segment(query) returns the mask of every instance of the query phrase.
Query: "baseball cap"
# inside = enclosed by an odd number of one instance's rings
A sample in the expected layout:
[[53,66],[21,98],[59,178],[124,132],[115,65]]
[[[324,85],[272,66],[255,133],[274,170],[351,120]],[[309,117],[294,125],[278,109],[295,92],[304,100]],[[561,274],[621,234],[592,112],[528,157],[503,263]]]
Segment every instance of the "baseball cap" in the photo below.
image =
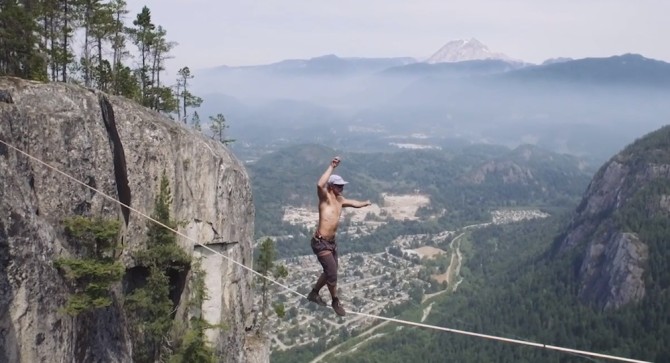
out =
[[340,185],[344,185],[348,183],[340,176],[334,174],[330,176],[328,180],[328,184]]

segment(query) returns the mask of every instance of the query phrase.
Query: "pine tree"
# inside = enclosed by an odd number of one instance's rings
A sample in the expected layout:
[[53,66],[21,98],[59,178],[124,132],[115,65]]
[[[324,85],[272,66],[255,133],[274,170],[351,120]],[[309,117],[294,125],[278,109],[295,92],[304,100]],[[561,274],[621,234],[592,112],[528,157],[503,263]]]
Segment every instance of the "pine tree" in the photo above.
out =
[[178,109],[178,101],[173,92],[172,88],[167,86],[162,86],[160,78],[161,74],[165,69],[164,64],[167,59],[171,58],[169,53],[177,43],[168,41],[166,37],[167,31],[159,25],[154,33],[150,49],[151,61],[151,85],[152,89],[148,93],[147,99],[148,106],[157,111],[170,114]]
[[191,287],[191,298],[188,305],[191,309],[190,327],[184,331],[175,332],[175,342],[177,347],[170,358],[169,363],[212,363],[216,362],[213,349],[210,346],[205,337],[205,333],[206,329],[218,328],[219,326],[212,325],[203,318],[202,313],[202,309],[205,299],[209,298],[205,284],[205,273],[202,268],[201,262],[198,260],[192,264],[192,273],[190,281]]
[[120,95],[139,102],[141,98],[141,93],[140,84],[135,76],[134,72],[129,67],[122,64],[117,64],[115,70],[113,70],[114,76],[112,91],[115,94]]
[[112,304],[112,286],[121,281],[125,269],[122,263],[116,260],[117,239],[121,223],[117,220],[106,220],[98,218],[79,217],[65,218],[63,223],[68,242],[75,252],[73,253],[74,257],[58,258],[55,262],[55,266],[63,272],[70,283],[72,291],[64,310],[69,314],[75,316],[83,312],[106,307]]
[[[128,67],[125,67],[122,62],[129,55],[126,49],[126,33],[124,25],[125,15],[129,12],[126,8],[127,4],[124,0],[113,0],[109,3],[113,19],[110,37],[111,47],[113,51],[111,64],[112,68],[112,83],[111,92],[117,95],[122,95],[132,99],[138,99],[138,94],[127,91],[129,83],[129,77],[122,77],[123,73],[127,73]],[[139,84],[137,84],[134,88],[139,89]]]
[[226,120],[223,114],[220,113],[215,116],[217,117],[211,116],[209,117],[211,121],[210,128],[212,132],[215,139],[226,145],[235,141],[234,139],[226,139],[224,136],[224,130],[229,127],[226,123]]
[[176,99],[172,90],[170,87],[150,87],[145,94],[147,106],[159,112],[169,114],[175,111],[178,107],[178,100]]
[[141,103],[146,106],[150,106],[147,97],[148,90],[152,86],[150,76],[151,46],[154,40],[155,34],[154,30],[155,26],[152,22],[151,17],[151,13],[148,7],[144,6],[133,22],[134,27],[127,30],[134,44],[139,48],[140,67],[137,72],[139,78]]
[[182,67],[178,72],[179,77],[177,80],[177,90],[176,94],[180,99],[181,106],[183,110],[183,117],[180,110],[178,110],[178,115],[180,120],[182,120],[185,125],[187,123],[188,115],[187,109],[191,107],[198,108],[203,102],[202,98],[196,96],[191,93],[190,94],[188,80],[195,78],[191,73],[189,67]]
[[39,14],[38,21],[40,25],[40,33],[42,37],[41,46],[47,54],[48,69],[51,81],[59,81],[66,82],[71,79],[68,77],[68,69],[75,68],[74,63],[74,55],[72,51],[71,42],[82,15],[81,7],[79,7],[77,2],[73,0],[44,0],[39,3]]
[[74,63],[75,56],[72,50],[72,38],[74,37],[74,33],[78,25],[78,21],[80,16],[78,5],[76,0],[61,0],[59,3],[58,13],[60,17],[61,23],[58,35],[62,41],[56,53],[56,59],[60,68],[61,81],[66,82],[69,80],[68,75],[68,69],[70,65]]
[[[263,276],[270,276],[275,279],[284,278],[289,274],[284,265],[275,266],[276,253],[272,239],[266,238],[261,244],[256,262],[255,270]],[[259,331],[263,330],[264,325],[267,320],[268,296],[271,286],[268,279],[259,277],[259,281],[261,285],[261,292],[262,296],[261,303],[261,314],[260,327]],[[275,312],[281,317],[285,314],[283,304],[275,304],[274,307]]]
[[57,0],[44,0],[39,3],[38,19],[39,25],[39,33],[41,36],[40,48],[46,53],[47,69],[50,81],[55,81],[57,77],[57,66],[55,62],[55,49],[57,42],[56,36],[57,18],[56,14],[57,6]]
[[84,29],[84,44],[82,50],[82,56],[80,62],[82,67],[84,84],[87,88],[91,86],[91,74],[92,62],[90,52],[90,30],[92,23],[93,14],[95,9],[99,7],[99,0],[83,0],[82,5],[84,11],[82,24]]
[[194,129],[198,131],[201,131],[201,123],[198,112],[196,111],[194,111],[194,113],[191,119],[191,124]]
[[[170,268],[179,269],[182,265],[188,261],[188,257],[182,249],[177,245],[175,233],[161,225],[152,222],[148,228],[148,239],[147,244],[149,253],[145,262],[148,264],[155,264],[164,268]],[[151,216],[155,220],[172,229],[177,229],[177,222],[171,218],[171,214],[172,196],[168,178],[164,169],[160,182],[159,191],[155,198],[154,205],[154,210]]]
[[165,60],[170,58],[169,52],[177,43],[167,41],[166,37],[167,31],[160,26],[157,27],[152,23],[150,10],[145,6],[133,22],[134,27],[127,30],[140,53],[140,67],[137,71],[140,84],[140,95],[141,104],[160,112],[169,113],[176,111],[178,103],[170,87],[162,86],[160,78],[161,72],[165,70],[164,65]]
[[40,53],[39,41],[37,37],[37,25],[36,21],[39,9],[31,2],[22,3],[15,0],[5,0],[0,2],[0,75],[7,75],[30,79],[45,81],[47,78],[44,59]]
[[[146,285],[133,291],[126,299],[133,323],[133,337],[136,343],[133,357],[135,362],[154,362],[161,357],[161,350],[164,345],[164,340],[172,327],[174,307],[169,295],[171,287],[168,272],[182,271],[190,265],[190,258],[177,244],[174,232],[154,222],[149,222],[147,237],[146,249],[135,254],[135,259],[140,266],[144,266],[148,271]],[[155,198],[154,209],[151,216],[155,220],[172,229],[176,229],[177,223],[171,218],[171,211],[172,197],[168,179],[165,171],[163,171],[158,192]]]
[[111,44],[116,27],[114,16],[114,10],[111,4],[99,4],[94,10],[91,20],[90,31],[95,49],[94,55],[95,55],[94,67],[91,76],[94,84],[102,91],[109,92],[111,88],[113,77],[112,65],[109,60],[104,58],[103,44]]

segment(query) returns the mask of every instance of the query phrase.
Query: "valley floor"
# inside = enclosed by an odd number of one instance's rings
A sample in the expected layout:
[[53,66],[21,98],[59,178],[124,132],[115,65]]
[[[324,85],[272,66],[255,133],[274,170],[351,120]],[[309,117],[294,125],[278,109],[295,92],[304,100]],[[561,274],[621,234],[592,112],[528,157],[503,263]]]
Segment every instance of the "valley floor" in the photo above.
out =
[[[467,231],[493,223],[499,224],[534,218],[543,218],[548,215],[537,210],[503,210],[493,212],[493,222],[463,227],[459,233],[448,231],[429,236],[423,235],[403,236],[392,241],[391,245],[401,248],[402,257],[387,252],[372,254],[348,254],[340,257],[340,267],[339,294],[346,310],[378,315],[392,306],[414,300],[425,303],[438,294],[456,290],[461,281],[460,268],[463,258],[460,248],[460,242]],[[368,339],[374,339],[372,332],[379,327],[376,319],[351,314],[343,318],[337,316],[330,307],[321,307],[308,302],[303,298],[290,292],[274,291],[273,303],[279,301],[284,304],[286,315],[282,320],[274,314],[270,316],[267,326],[270,333],[273,351],[281,351],[319,342],[327,343],[337,337],[344,338],[354,335],[360,336],[368,335]],[[313,255],[306,255],[283,260],[277,262],[285,265],[289,273],[286,284],[290,288],[306,295],[321,272],[321,267]],[[420,274],[432,258],[446,254],[449,262],[447,268],[439,273]],[[326,288],[320,292],[325,301],[331,302]],[[430,304],[424,308],[423,321],[430,312]],[[419,300],[415,295],[418,287],[422,292]],[[437,284],[425,281],[426,277]],[[424,245],[428,240],[432,245]],[[437,291],[434,286],[442,286]]]

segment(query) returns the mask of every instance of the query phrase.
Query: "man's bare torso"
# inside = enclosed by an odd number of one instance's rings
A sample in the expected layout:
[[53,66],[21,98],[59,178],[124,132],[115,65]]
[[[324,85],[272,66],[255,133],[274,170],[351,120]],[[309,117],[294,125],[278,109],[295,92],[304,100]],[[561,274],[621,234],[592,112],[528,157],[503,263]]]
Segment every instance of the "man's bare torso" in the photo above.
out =
[[334,193],[329,191],[326,194],[325,198],[321,198],[319,202],[319,218],[318,231],[325,239],[331,239],[335,237],[342,209],[342,197],[334,195]]

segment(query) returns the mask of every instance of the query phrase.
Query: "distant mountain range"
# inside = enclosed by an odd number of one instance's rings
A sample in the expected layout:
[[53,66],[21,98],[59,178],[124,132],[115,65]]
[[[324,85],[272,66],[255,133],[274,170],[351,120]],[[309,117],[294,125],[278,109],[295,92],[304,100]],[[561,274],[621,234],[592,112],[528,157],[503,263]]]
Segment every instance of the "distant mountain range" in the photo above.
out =
[[[196,72],[192,92],[204,98],[201,117],[223,113],[229,122],[231,137],[239,141],[232,146],[244,160],[253,160],[265,152],[293,143],[319,142],[332,147],[361,151],[394,149],[394,145],[418,142],[410,135],[423,134],[428,137],[419,141],[423,146],[439,147],[449,143],[494,143],[512,147],[529,143],[554,151],[592,157],[598,164],[636,138],[665,124],[670,120],[670,64],[633,54],[581,59],[556,58],[537,65],[511,60],[506,56],[491,51],[475,39],[467,41],[450,42],[424,63],[410,57],[388,58],[342,58],[332,55],[303,60],[288,60],[272,64],[246,67],[219,67]],[[456,61],[459,57],[484,59]]]
[[539,66],[527,66],[508,76],[519,79],[538,80],[546,80],[551,79],[556,80],[608,85],[613,84],[647,86],[666,88],[670,87],[670,64],[665,62],[646,58],[637,54],[627,54],[605,58],[589,58],[574,60],[567,59],[560,61],[546,62]]
[[464,62],[478,60],[499,60],[512,63],[525,63],[520,60],[514,59],[502,53],[493,52],[485,45],[476,39],[472,38],[468,40],[457,40],[449,41],[423,62],[411,57],[374,58],[358,57],[339,57],[333,54],[319,56],[308,59],[291,59],[265,65],[243,66],[234,67],[224,66],[214,67],[215,71],[234,70],[269,70],[279,72],[300,72],[304,73],[321,72],[335,73],[360,71],[361,72],[380,71],[388,68],[417,63],[435,64]]
[[298,59],[284,60],[279,62],[266,65],[249,66],[233,67],[223,66],[215,68],[215,71],[240,70],[249,71],[271,71],[280,73],[285,72],[291,74],[329,73],[332,74],[366,72],[374,72],[383,70],[389,68],[408,64],[415,63],[416,59],[409,57],[387,58],[341,58],[332,54],[330,54],[309,59]]
[[257,72],[265,73],[270,72],[277,74],[294,75],[348,75],[379,72],[394,68],[410,65],[421,67],[427,65],[437,65],[454,64],[472,61],[487,61],[494,60],[513,64],[517,66],[525,64],[523,61],[517,60],[500,53],[490,51],[488,47],[476,39],[472,38],[468,40],[456,40],[448,42],[423,62],[411,57],[374,58],[356,57],[339,57],[333,54],[324,55],[308,59],[291,59],[263,65],[229,67],[225,65],[200,71],[202,74],[213,75],[224,73]]

